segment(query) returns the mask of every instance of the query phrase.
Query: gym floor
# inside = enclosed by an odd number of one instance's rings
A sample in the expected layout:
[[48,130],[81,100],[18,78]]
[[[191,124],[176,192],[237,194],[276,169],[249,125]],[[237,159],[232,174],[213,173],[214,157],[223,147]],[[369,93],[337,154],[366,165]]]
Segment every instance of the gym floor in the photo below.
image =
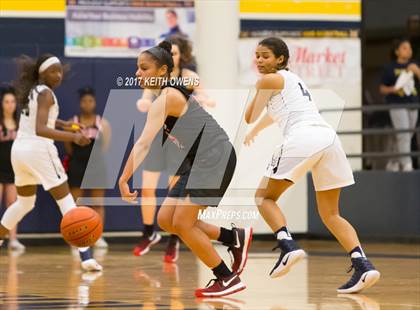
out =
[[[118,245],[112,244],[108,250],[95,250],[95,257],[105,266],[102,273],[81,273],[77,256],[67,246],[29,246],[25,253],[9,252],[3,248],[0,254],[0,309],[184,309],[274,309],[278,310],[329,309],[393,310],[404,309],[420,309],[420,244],[366,243],[364,249],[368,256],[381,273],[381,278],[377,285],[360,294],[338,295],[335,289],[348,280],[351,274],[345,274],[351,262],[337,244],[331,241],[303,241],[299,243],[309,254],[308,258],[294,267],[290,273],[283,278],[271,279],[268,275],[278,256],[278,252],[271,252],[273,242],[257,241],[252,245],[247,266],[240,278],[248,285],[246,290],[224,298],[208,299],[196,299],[193,294],[195,288],[205,286],[212,277],[212,273],[183,246],[177,264],[167,264],[163,262],[163,242],[143,257],[136,257],[131,254],[132,245]],[[217,248],[227,263],[231,262],[224,247]]]

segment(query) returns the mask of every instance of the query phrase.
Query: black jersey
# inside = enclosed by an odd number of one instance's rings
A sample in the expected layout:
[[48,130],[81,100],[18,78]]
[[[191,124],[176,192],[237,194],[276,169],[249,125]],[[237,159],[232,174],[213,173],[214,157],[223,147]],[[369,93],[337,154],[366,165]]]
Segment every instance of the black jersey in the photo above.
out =
[[10,130],[0,125],[0,183],[14,183],[14,174],[11,162],[11,151],[12,145],[16,137],[17,133],[17,129]]
[[166,167],[172,172],[184,162],[183,169],[187,169],[192,166],[194,161],[198,165],[201,163],[206,163],[206,165],[210,165],[216,160],[221,148],[223,148],[225,143],[229,141],[229,137],[212,116],[201,106],[188,89],[182,86],[165,86],[162,88],[170,87],[176,89],[182,93],[187,101],[188,108],[186,112],[179,118],[171,116],[167,117],[163,129],[163,150],[173,158],[171,167]]

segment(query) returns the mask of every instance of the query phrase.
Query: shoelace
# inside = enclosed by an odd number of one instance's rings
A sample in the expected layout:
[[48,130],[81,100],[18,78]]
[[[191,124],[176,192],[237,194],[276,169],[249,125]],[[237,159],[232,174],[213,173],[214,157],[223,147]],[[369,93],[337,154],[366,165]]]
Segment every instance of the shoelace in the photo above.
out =
[[212,282],[215,283],[221,280],[216,278],[215,279],[211,279],[207,284],[205,287],[206,288],[208,288]]
[[[233,265],[234,260],[232,245],[230,245],[227,250],[229,254],[231,262],[231,265]],[[231,223],[232,230],[237,228],[237,226],[233,223]]]
[[357,270],[368,269],[374,269],[374,266],[366,259],[365,259],[358,262],[352,263],[348,270],[347,269],[347,273],[350,273],[353,269],[357,271]]
[[281,251],[286,253],[289,252],[296,250],[296,247],[292,244],[286,243],[281,244],[283,245],[278,244],[271,250],[274,251],[277,249],[280,249]]
[[274,251],[278,249],[281,249],[280,245],[275,246],[273,249],[272,247],[272,251]]

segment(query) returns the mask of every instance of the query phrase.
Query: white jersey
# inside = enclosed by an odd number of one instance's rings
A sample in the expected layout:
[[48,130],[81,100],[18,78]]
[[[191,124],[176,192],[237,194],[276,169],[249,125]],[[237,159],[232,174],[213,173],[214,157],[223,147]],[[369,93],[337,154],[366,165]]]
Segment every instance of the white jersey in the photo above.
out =
[[277,122],[282,130],[283,135],[285,135],[295,128],[310,125],[326,126],[330,127],[321,116],[315,103],[313,98],[304,82],[295,74],[287,70],[280,70],[277,74],[281,74],[284,79],[284,88],[277,94],[271,97],[267,105],[267,109],[268,113],[273,120]]
[[314,185],[316,191],[325,191],[350,185],[354,183],[353,173],[339,139],[335,131],[320,115],[312,96],[304,82],[295,74],[286,70],[277,72],[284,77],[284,90],[270,98],[267,108],[269,115],[279,124],[284,138],[281,144],[275,150],[265,172],[265,177],[282,180],[286,179],[295,183],[309,171],[311,171]]
[[58,104],[57,99],[54,93],[48,86],[44,85],[38,85],[30,91],[29,96],[28,95],[29,100],[27,108],[23,110],[20,118],[19,127],[17,135],[17,139],[28,138],[47,141],[48,142],[53,143],[53,140],[51,139],[39,136],[36,133],[36,120],[38,104],[37,100],[39,93],[47,89],[51,91],[54,100],[54,104],[50,107],[48,116],[47,127],[53,129],[55,128],[55,124],[59,114],[59,108]]

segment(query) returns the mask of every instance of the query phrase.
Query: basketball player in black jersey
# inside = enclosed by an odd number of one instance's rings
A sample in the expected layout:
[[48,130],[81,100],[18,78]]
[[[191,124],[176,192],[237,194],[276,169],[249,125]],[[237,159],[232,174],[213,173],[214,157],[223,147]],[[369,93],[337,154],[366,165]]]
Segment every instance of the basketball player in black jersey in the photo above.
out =
[[[5,87],[0,90],[0,166],[0,206],[3,201],[6,208],[16,201],[17,195],[16,188],[14,184],[14,174],[11,161],[11,151],[12,145],[16,137],[17,133],[19,119],[18,114],[16,94],[12,87]],[[17,238],[17,226],[9,231],[9,242],[8,246],[10,250],[24,251],[25,247]]]
[[[161,144],[156,137],[153,142],[149,153],[142,165],[143,169],[142,174],[142,186],[141,197],[147,199],[147,203],[143,203],[141,207],[143,226],[143,234],[133,251],[133,255],[141,256],[149,252],[150,248],[159,242],[161,237],[155,230],[154,225],[156,206],[157,208],[156,191],[162,171],[166,170],[167,162],[171,161],[170,154],[163,154]],[[195,66],[194,59],[192,55],[192,47],[190,42],[186,38],[175,35],[168,38],[172,45],[171,51],[174,67],[170,75],[172,78],[187,82],[185,86],[197,98],[201,105],[208,107],[214,107],[214,101],[209,98],[202,88],[200,84],[194,82],[199,80],[197,73],[189,69]],[[171,235],[165,250],[164,261],[170,263],[176,262],[178,258],[179,246],[179,238],[175,235]],[[144,89],[141,97],[137,102],[137,108],[142,112],[148,112],[153,100],[153,91],[149,89]],[[168,180],[169,185],[176,183],[178,176],[169,175]]]
[[[119,181],[119,186],[122,198],[129,203],[137,199],[137,191],[131,192],[128,183],[134,172],[140,165],[148,153],[151,145],[156,136],[161,133],[163,151],[172,156],[171,165],[167,169],[169,174],[179,175],[179,179],[169,192],[158,213],[158,222],[161,228],[170,233],[178,235],[197,257],[212,270],[216,277],[215,281],[210,281],[206,288],[195,290],[196,297],[226,296],[246,288],[239,278],[245,264],[252,233],[252,229],[242,229],[234,227],[230,230],[205,223],[198,219],[199,211],[209,206],[217,207],[225,192],[232,178],[236,164],[236,155],[226,133],[218,124],[182,86],[173,86],[165,79],[169,77],[174,65],[171,53],[171,44],[166,41],[141,53],[138,58],[136,74],[142,87],[152,90],[157,97],[150,108],[144,130],[134,146]],[[231,272],[211,244],[211,240],[218,240],[228,247],[234,258]]]

